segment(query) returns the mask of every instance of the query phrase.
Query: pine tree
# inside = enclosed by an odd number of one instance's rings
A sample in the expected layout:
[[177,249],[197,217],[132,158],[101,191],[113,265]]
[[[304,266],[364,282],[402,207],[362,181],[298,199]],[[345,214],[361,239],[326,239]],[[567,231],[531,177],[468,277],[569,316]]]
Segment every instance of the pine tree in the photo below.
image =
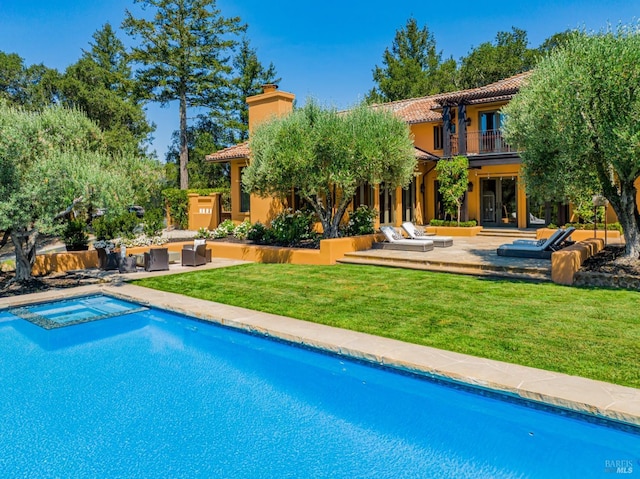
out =
[[206,107],[215,111],[224,109],[231,68],[229,55],[238,42],[233,37],[246,29],[238,17],[228,18],[223,17],[214,0],[134,0],[145,8],[152,7],[155,11],[152,19],[136,18],[127,10],[123,26],[128,35],[141,38],[139,45],[133,48],[131,56],[139,65],[137,77],[149,98],[162,104],[177,100],[179,104],[180,158],[180,188],[187,189],[189,184],[187,167],[188,161],[187,113],[188,107]]
[[144,142],[154,128],[147,121],[142,102],[136,91],[136,86],[123,43],[116,35],[109,23],[93,34],[94,43],[90,43],[91,49],[83,52],[82,56],[78,62],[68,67],[60,83],[61,100],[63,104],[80,109],[90,118],[96,122],[104,132],[107,143],[112,150],[123,150],[142,151]]
[[261,93],[261,87],[266,84],[278,83],[282,80],[277,75],[275,67],[271,62],[266,70],[260,61],[259,61],[256,50],[251,48],[249,40],[245,37],[241,41],[238,53],[234,59],[233,64],[236,76],[231,81],[231,91],[232,99],[231,103],[235,120],[230,126],[237,131],[237,140],[244,141],[248,139],[248,106],[245,101],[247,97]]
[[367,99],[371,102],[393,101],[398,100],[429,95],[455,89],[451,73],[451,65],[455,66],[455,61],[447,59],[446,68],[442,68],[442,53],[437,51],[435,38],[425,25],[420,29],[415,18],[410,18],[403,29],[397,31],[391,49],[386,49],[383,55],[383,67],[376,66],[373,72],[373,78],[377,86],[369,92]]
[[459,73],[460,88],[465,89],[483,86],[531,69],[535,66],[537,56],[536,51],[528,48],[528,41],[526,31],[513,27],[511,32],[497,32],[495,43],[487,42],[483,43],[471,51],[466,57],[462,58]]

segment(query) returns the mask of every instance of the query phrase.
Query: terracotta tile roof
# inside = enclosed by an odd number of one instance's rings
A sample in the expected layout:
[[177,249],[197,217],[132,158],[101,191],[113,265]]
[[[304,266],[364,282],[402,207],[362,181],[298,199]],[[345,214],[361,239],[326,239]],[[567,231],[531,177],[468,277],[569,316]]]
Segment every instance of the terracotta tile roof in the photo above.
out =
[[212,162],[225,162],[234,159],[238,159],[249,158],[250,151],[248,142],[245,142],[229,147],[223,149],[206,156],[205,159]]
[[431,153],[414,146],[414,151],[415,157],[419,160],[430,160],[435,161],[440,159],[439,157]]
[[[226,162],[235,159],[240,159],[249,158],[250,152],[248,141],[243,143],[226,148],[206,156],[206,160],[212,162]],[[426,151],[416,147],[414,147],[415,156],[419,160],[436,160],[438,157]]]
[[491,99],[510,99],[514,94],[518,92],[523,83],[530,75],[532,71],[528,71],[510,77],[488,85],[476,88],[438,95],[435,101],[441,106],[447,104],[455,104],[461,101],[472,102],[481,102],[478,100]]
[[397,101],[381,104],[372,105],[372,109],[388,109],[401,119],[409,124],[427,122],[435,122],[443,120],[440,114],[433,110],[439,106],[435,100],[438,95]]

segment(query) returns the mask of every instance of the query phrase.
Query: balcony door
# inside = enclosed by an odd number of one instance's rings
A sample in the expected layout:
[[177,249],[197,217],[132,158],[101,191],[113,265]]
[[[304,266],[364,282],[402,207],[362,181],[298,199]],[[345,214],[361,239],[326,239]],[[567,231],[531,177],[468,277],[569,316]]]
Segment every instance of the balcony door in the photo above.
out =
[[490,153],[503,151],[503,143],[500,129],[504,119],[504,115],[497,111],[480,113],[479,140],[479,153]]
[[491,179],[489,178],[481,180],[481,224],[486,227],[517,227],[517,198],[516,177],[513,178],[499,178]]

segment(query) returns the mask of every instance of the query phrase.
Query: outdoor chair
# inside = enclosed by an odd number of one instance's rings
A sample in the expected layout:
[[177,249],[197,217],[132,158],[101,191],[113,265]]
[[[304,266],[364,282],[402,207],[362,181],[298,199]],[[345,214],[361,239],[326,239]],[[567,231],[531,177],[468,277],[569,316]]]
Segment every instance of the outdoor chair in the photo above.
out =
[[169,256],[167,248],[151,248],[148,252],[144,253],[144,267],[145,271],[156,271],[169,270]]
[[191,248],[183,248],[182,253],[182,266],[198,266],[203,265],[207,263],[207,259],[206,254],[207,250],[205,244],[200,244],[193,249]]
[[130,256],[120,257],[118,260],[118,269],[120,273],[129,273],[137,271],[137,258],[132,255]]
[[562,249],[564,243],[576,229],[574,227],[570,227],[564,230],[559,230],[544,241],[541,240],[535,243],[525,243],[524,240],[517,240],[510,244],[503,244],[497,250],[498,256],[520,257],[525,258],[550,259],[553,252]]
[[[187,249],[191,249],[194,250],[200,245],[206,245],[206,239],[195,239],[193,245],[187,245],[183,246],[183,250]],[[211,249],[207,249],[205,246],[205,255],[207,262],[212,262],[212,258]]]
[[423,228],[417,227],[411,222],[404,222],[402,225],[402,229],[406,232],[410,239],[417,240],[422,240],[427,239],[433,241],[435,247],[449,247],[453,245],[453,237],[449,236],[440,236],[430,233],[426,233]]
[[385,236],[387,240],[386,242],[378,243],[374,243],[374,248],[382,249],[397,250],[412,251],[425,252],[433,250],[434,246],[434,242],[430,239],[406,239],[393,228],[388,226],[383,226],[379,229]]
[[99,269],[106,271],[111,270],[118,270],[118,254],[109,252],[104,248],[96,248],[98,256],[98,263]]

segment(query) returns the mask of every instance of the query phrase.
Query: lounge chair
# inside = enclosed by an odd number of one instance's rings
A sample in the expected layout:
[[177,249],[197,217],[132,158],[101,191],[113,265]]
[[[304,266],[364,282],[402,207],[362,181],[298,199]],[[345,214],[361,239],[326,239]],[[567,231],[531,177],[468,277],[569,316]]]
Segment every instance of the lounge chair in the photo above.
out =
[[374,243],[375,248],[395,250],[414,251],[424,252],[431,251],[434,247],[434,242],[429,239],[420,239],[416,240],[412,239],[406,239],[396,232],[394,228],[387,226],[382,226],[380,229],[385,236],[387,240],[386,242],[378,243]]
[[517,241],[510,244],[501,245],[497,250],[497,255],[502,256],[544,259],[550,259],[553,252],[562,249],[562,245],[576,229],[574,227],[570,227],[564,230],[559,230],[559,233],[552,235],[541,243],[540,241],[535,244],[529,244]]
[[203,265],[207,263],[206,250],[206,244],[200,244],[194,248],[196,249],[187,248],[183,248],[182,253],[182,266],[199,266]]
[[403,230],[406,232],[410,239],[417,240],[422,240],[427,239],[433,241],[435,247],[449,247],[453,245],[453,237],[449,236],[440,236],[433,234],[429,233],[425,233],[423,229],[416,227],[413,223],[409,222],[404,222],[402,225]]
[[156,271],[169,270],[169,256],[167,248],[151,248],[148,253],[144,253],[144,267],[145,271]]

